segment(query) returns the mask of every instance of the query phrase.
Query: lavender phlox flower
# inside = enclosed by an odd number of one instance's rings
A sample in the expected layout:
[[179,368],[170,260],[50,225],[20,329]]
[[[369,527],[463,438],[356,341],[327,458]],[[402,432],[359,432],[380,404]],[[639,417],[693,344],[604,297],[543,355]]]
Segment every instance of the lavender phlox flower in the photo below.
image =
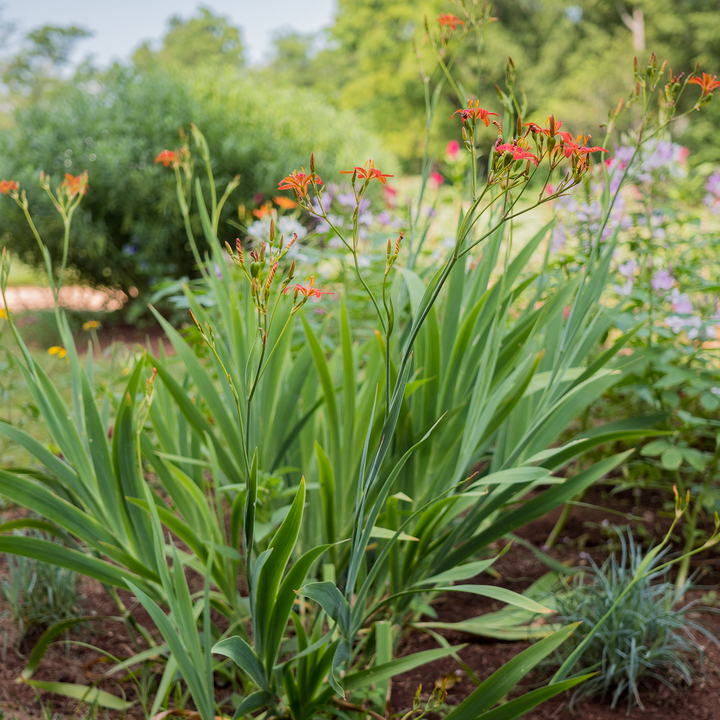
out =
[[360,214],[358,218],[358,223],[361,225],[368,225],[372,224],[373,220],[373,214],[370,212],[365,212]]
[[673,288],[671,294],[671,300],[673,312],[684,315],[692,314],[694,307],[687,294],[681,293],[677,288]]
[[720,213],[720,171],[716,171],[710,175],[705,186],[707,193],[703,200],[704,204],[709,207],[711,212],[714,214]]
[[638,263],[632,259],[625,263],[620,265],[618,269],[618,272],[625,277],[629,279],[633,277],[638,267]]
[[633,280],[629,279],[625,284],[621,286],[615,283],[613,286],[614,291],[619,295],[623,296],[627,296],[631,294],[634,286]]
[[355,196],[353,192],[346,192],[338,194],[336,199],[340,205],[346,208],[356,207],[356,200]]
[[382,210],[377,216],[377,220],[380,224],[385,225],[390,224],[392,218],[390,212],[387,210]]
[[360,214],[364,213],[369,209],[371,202],[368,198],[362,198],[359,203],[358,207],[358,211],[359,213]]
[[671,274],[666,269],[659,269],[653,276],[651,283],[652,287],[656,292],[660,292],[662,290],[667,290],[671,289],[674,283],[674,280]]
[[565,224],[558,224],[553,228],[551,249],[553,252],[557,252],[565,247],[567,237]]

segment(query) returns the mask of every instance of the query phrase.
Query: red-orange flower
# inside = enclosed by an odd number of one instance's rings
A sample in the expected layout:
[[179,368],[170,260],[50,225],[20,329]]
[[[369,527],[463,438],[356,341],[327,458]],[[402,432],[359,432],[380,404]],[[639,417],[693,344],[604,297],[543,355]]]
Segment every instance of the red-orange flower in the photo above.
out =
[[66,173],[65,178],[61,185],[61,188],[65,189],[71,199],[72,198],[79,194],[83,195],[87,193],[88,183],[88,174],[86,169],[81,175],[75,176]]
[[562,140],[561,150],[567,159],[574,154],[579,157],[583,157],[590,153],[599,151],[608,152],[608,150],[598,146],[592,147],[583,146],[585,142],[589,141],[591,136],[578,135],[574,142],[570,133],[563,132],[559,134]]
[[304,168],[301,168],[301,172],[293,171],[293,173],[282,180],[278,185],[278,190],[291,190],[300,195],[307,195],[307,190],[308,186],[312,181],[319,185],[323,184],[319,176],[315,173],[305,174]]
[[334,294],[330,291],[324,291],[314,287],[314,276],[310,276],[306,281],[309,285],[297,284],[285,288],[284,293],[287,294],[287,292],[291,290],[307,297],[311,295],[319,299],[325,294]]
[[440,26],[448,26],[451,30],[455,30],[458,24],[466,24],[453,14],[442,14],[436,19]]
[[527,149],[515,144],[509,143],[496,145],[495,150],[498,154],[503,154],[507,152],[512,153],[513,160],[531,160],[536,167],[538,166],[538,158]]
[[8,194],[12,191],[18,190],[19,186],[18,181],[11,181],[3,179],[0,183],[0,194]]
[[168,150],[167,149],[160,152],[155,159],[155,164],[159,163],[161,162],[166,168],[172,164],[173,167],[178,167],[180,163],[180,157],[176,151]]
[[490,121],[489,116],[499,117],[497,113],[490,112],[484,109],[479,107],[479,100],[474,101],[468,100],[468,109],[457,109],[451,116],[451,120],[455,114],[460,113],[462,122],[465,123],[468,119],[479,120],[488,128]]
[[386,184],[386,178],[390,177],[394,177],[394,175],[382,173],[379,169],[375,168],[374,161],[370,159],[362,167],[358,166],[349,171],[341,171],[341,174],[355,174],[362,180],[368,181],[375,179],[379,180],[382,184]]
[[[529,127],[532,133],[540,133],[545,135],[550,138],[551,135],[551,130],[548,128],[543,128],[537,124],[533,122],[529,122],[522,125],[525,127]],[[555,134],[557,135],[562,125],[561,121],[555,120]]]
[[717,78],[717,76],[712,76],[707,73],[702,73],[702,78],[698,77],[694,77],[689,80],[689,84],[696,84],[702,87],[702,96],[710,95],[716,89],[720,88],[720,82]]

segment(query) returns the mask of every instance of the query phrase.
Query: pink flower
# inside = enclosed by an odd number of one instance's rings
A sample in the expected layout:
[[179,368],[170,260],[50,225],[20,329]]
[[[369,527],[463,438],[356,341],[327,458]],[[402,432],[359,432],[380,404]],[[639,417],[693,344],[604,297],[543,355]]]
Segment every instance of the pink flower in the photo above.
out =
[[444,178],[438,171],[433,171],[430,175],[430,181],[437,187],[444,183]]
[[456,160],[459,150],[459,142],[456,140],[450,140],[446,147],[446,156],[451,160]]

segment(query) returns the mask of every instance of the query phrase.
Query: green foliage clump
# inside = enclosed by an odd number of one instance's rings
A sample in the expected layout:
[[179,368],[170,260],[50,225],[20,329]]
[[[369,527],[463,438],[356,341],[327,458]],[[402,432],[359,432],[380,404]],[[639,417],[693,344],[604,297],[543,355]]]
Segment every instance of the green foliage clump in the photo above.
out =
[[[348,114],[327,107],[309,91],[257,86],[250,77],[240,77],[230,71],[200,71],[192,77],[163,71],[145,73],[117,66],[102,80],[66,88],[17,111],[15,127],[0,139],[0,176],[16,179],[27,192],[32,213],[56,263],[62,250],[62,227],[56,212],[38,185],[39,171],[49,172],[57,186],[65,173],[89,172],[89,190],[74,220],[68,263],[83,282],[145,291],[159,278],[191,275],[193,268],[182,217],[177,207],[173,174],[153,161],[160,150],[178,145],[178,129],[193,122],[202,128],[211,144],[222,149],[212,168],[223,183],[240,173],[240,183],[220,221],[220,238],[233,240],[237,231],[226,223],[237,215],[238,203],[250,203],[257,193],[267,196],[277,192],[277,181],[293,169],[307,163],[312,150],[332,172],[355,165],[379,149],[377,141]],[[39,265],[44,260],[19,208],[4,206],[4,243],[29,263]],[[199,232],[200,218],[195,212],[190,221]]]
[[[691,587],[689,581],[679,587],[669,579],[669,567],[652,572],[667,554],[667,550],[656,555],[646,569],[646,574],[637,582],[638,570],[644,559],[643,548],[634,542],[630,533],[627,540],[619,534],[622,549],[620,559],[614,554],[600,567],[590,558],[591,568],[574,576],[573,583],[569,590],[556,596],[557,609],[563,623],[582,622],[570,641],[561,647],[560,655],[567,656],[591,633],[595,633],[576,666],[578,671],[597,671],[596,675],[575,689],[570,705],[587,698],[611,699],[612,708],[626,699],[629,713],[634,706],[643,707],[640,695],[643,682],[651,678],[672,688],[679,681],[690,684],[695,674],[691,661],[704,659],[695,634],[703,635],[714,642],[719,643],[703,626],[691,619],[690,610],[697,611],[696,602],[683,603],[683,597]],[[609,618],[604,619],[607,612],[620,599]]]
[[33,628],[45,629],[65,620],[81,617],[82,609],[79,588],[80,576],[72,570],[31,558],[5,554],[8,567],[7,579],[0,580],[0,589],[8,607],[8,613],[13,624],[18,629],[19,641]]

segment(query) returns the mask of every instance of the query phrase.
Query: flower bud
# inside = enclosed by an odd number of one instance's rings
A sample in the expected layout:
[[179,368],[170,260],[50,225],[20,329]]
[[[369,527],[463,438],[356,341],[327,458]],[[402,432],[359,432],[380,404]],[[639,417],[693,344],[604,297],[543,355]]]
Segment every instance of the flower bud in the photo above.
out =
[[310,165],[310,169],[311,173],[315,173],[315,165],[314,152],[311,152]]
[[395,252],[396,256],[399,253],[400,245],[404,237],[404,232],[400,230],[399,235],[397,241],[396,240]]
[[252,262],[250,265],[250,273],[253,278],[257,278],[260,272],[261,267],[259,262]]
[[[275,224],[274,219],[271,219],[269,237],[270,243],[274,242],[275,236]],[[264,247],[264,242],[263,245]]]
[[388,257],[391,255],[392,251],[392,244],[390,239],[388,239],[387,244],[387,255]]
[[288,272],[288,279],[289,281],[293,279],[294,277],[295,263],[294,259],[291,264],[290,268]]
[[236,238],[236,249],[240,262],[244,264],[244,257],[242,249],[241,242],[239,238]]
[[548,119],[549,121],[549,132],[551,137],[554,137],[556,134],[556,121],[554,115],[550,115]]
[[516,136],[519,137],[522,135],[522,119],[520,115],[517,116],[516,125]]

